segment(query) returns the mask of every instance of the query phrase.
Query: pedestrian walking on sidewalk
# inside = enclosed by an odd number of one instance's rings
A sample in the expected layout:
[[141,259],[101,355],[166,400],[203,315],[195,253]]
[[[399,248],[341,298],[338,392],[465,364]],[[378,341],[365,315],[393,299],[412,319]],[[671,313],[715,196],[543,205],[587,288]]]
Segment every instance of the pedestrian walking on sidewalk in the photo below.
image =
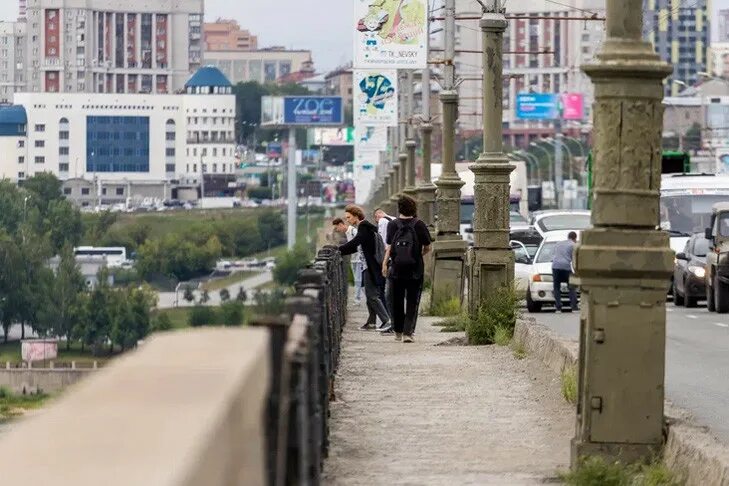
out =
[[570,276],[573,272],[573,255],[577,239],[577,235],[575,231],[568,233],[568,240],[557,243],[554,250],[554,256],[552,265],[553,281],[553,290],[557,312],[562,312],[561,287],[562,283],[567,283],[569,288],[570,312],[578,310],[576,290],[574,286],[569,285],[569,280]]
[[369,313],[367,321],[361,328],[362,330],[375,329],[377,317],[381,320],[380,329],[385,329],[389,327],[390,317],[383,302],[382,288],[384,288],[383,277],[380,272],[384,255],[384,246],[374,224],[366,220],[364,212],[358,205],[348,205],[345,209],[345,218],[350,225],[357,227],[357,232],[353,239],[338,248],[342,255],[354,254],[361,245],[362,257],[361,261],[362,267],[362,276],[366,301]]
[[398,218],[388,223],[387,234],[387,245],[381,273],[388,279],[388,286],[390,293],[392,317],[396,340],[401,340],[407,343],[413,342],[413,337],[424,280],[424,262],[423,258],[431,249],[431,236],[424,222],[416,218],[417,205],[414,199],[408,196],[401,196],[398,201]]
[[393,221],[395,218],[389,215],[381,208],[377,208],[374,212],[375,221],[378,227],[378,232],[382,239],[385,244],[387,239],[387,229],[389,222]]
[[[353,274],[355,295],[354,296],[355,304],[360,306],[363,291],[362,272],[361,246],[357,252],[352,255],[350,261],[350,266]],[[342,218],[335,218],[332,222],[336,232],[343,235],[346,239],[346,243],[350,241],[356,236],[357,230],[356,226],[351,226],[344,222]],[[344,242],[339,243],[344,245]]]

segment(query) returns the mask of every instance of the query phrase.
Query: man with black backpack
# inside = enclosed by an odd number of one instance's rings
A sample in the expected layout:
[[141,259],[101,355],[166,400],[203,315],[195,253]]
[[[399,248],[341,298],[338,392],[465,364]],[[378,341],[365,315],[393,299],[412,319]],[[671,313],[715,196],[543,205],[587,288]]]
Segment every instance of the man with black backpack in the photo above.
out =
[[364,330],[375,329],[376,319],[378,316],[382,322],[380,329],[388,329],[390,317],[383,302],[382,290],[384,286],[384,279],[380,271],[385,252],[384,244],[379,235],[376,226],[365,219],[364,211],[358,206],[349,204],[345,209],[345,218],[350,225],[357,227],[357,233],[355,237],[338,248],[342,255],[349,255],[357,252],[360,245],[364,259],[362,263],[362,274],[366,300],[369,313],[367,321],[360,329]]
[[431,236],[424,222],[416,218],[417,210],[417,204],[413,198],[404,195],[399,198],[398,203],[399,217],[388,224],[386,253],[382,266],[382,275],[388,278],[388,284],[391,295],[391,311],[396,340],[412,344],[424,278],[424,263],[423,256],[431,250]]

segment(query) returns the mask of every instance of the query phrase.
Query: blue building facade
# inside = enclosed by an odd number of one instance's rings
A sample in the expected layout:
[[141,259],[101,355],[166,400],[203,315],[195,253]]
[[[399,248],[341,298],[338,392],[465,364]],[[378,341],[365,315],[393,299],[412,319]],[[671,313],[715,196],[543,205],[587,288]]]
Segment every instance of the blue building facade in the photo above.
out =
[[150,130],[149,117],[131,116],[87,116],[87,172],[123,172],[146,173],[150,171]]

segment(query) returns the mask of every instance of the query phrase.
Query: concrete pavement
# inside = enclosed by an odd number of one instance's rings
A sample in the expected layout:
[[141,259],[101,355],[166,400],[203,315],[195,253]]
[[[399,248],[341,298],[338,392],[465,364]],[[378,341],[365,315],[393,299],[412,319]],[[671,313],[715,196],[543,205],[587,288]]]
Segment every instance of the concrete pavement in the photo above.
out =
[[[690,309],[674,306],[670,301],[667,305],[666,384],[667,399],[676,405],[691,412],[699,424],[709,426],[712,432],[725,444],[729,444],[729,388],[726,383],[729,372],[729,315],[721,315],[708,312],[705,307]],[[579,337],[579,314],[557,314],[548,311],[537,314],[524,314],[536,318],[539,323],[549,327],[560,335],[577,341]]]
[[517,360],[509,347],[484,346],[436,345],[465,334],[443,333],[431,324],[438,318],[419,317],[415,336],[416,342],[411,344],[396,342],[394,336],[356,329],[366,318],[366,308],[351,308],[344,334],[342,356],[335,387],[336,401],[331,403],[331,450],[324,468],[324,484],[339,485],[426,485],[531,485],[553,481],[559,471],[569,467],[569,442],[574,430],[574,411],[561,396],[558,377],[535,359]]

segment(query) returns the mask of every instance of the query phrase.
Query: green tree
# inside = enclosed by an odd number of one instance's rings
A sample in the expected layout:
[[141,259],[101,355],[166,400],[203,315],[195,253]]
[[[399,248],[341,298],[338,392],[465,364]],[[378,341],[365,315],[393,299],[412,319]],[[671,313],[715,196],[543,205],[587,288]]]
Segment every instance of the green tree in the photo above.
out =
[[192,288],[188,286],[186,286],[184,290],[183,297],[185,301],[192,303],[195,299],[195,297]]
[[24,198],[16,186],[7,180],[0,180],[0,229],[4,229],[9,235],[15,235],[19,228],[24,218]]
[[84,344],[91,346],[95,355],[100,354],[104,344],[110,337],[115,302],[114,295],[108,283],[108,275],[106,271],[102,269],[97,277],[99,281],[95,288],[91,291],[86,308],[87,319],[85,320],[83,329],[77,329],[77,333],[82,340]]
[[693,151],[701,149],[702,145],[702,131],[700,123],[694,123],[686,132],[684,136],[684,141],[683,145],[684,149]]
[[267,242],[268,247],[274,247],[283,244],[286,240],[285,227],[282,215],[279,211],[267,211],[260,215],[257,222],[259,231],[262,241]]
[[70,347],[75,327],[82,312],[83,302],[82,295],[86,289],[84,279],[76,262],[73,250],[70,245],[65,245],[61,252],[58,267],[50,281],[48,288],[47,296],[41,306],[38,316],[38,325],[35,330],[46,335],[65,337],[67,349]]
[[209,302],[210,300],[210,298],[208,290],[204,289],[201,295],[200,300],[200,304],[205,304]]
[[200,305],[196,305],[191,310],[188,318],[188,322],[191,327],[197,327],[214,325],[216,320],[214,309],[211,307]]
[[219,291],[221,302],[226,302],[230,300],[230,291],[226,288],[224,288]]
[[276,260],[276,265],[273,271],[274,280],[282,286],[293,286],[298,277],[298,272],[310,263],[312,256],[309,248],[303,245],[298,245],[293,250],[286,253]]
[[225,326],[239,326],[243,324],[244,320],[244,307],[242,303],[235,301],[229,301],[222,304],[220,308],[220,322]]
[[31,195],[31,201],[41,212],[44,215],[48,214],[51,203],[63,200],[64,198],[62,191],[62,183],[54,174],[47,172],[42,172],[34,175],[26,179],[21,187]]
[[56,200],[50,202],[45,220],[49,234],[51,244],[54,251],[58,251],[65,245],[77,246],[83,233],[83,226],[80,213],[68,200]]
[[244,287],[240,286],[237,294],[236,299],[239,302],[244,303],[247,301],[248,297],[247,293]]
[[0,321],[2,325],[4,338],[4,342],[8,342],[8,336],[10,327],[17,319],[20,313],[21,304],[20,293],[22,292],[24,277],[24,271],[21,251],[15,241],[4,231],[0,228],[0,267],[2,270],[0,273]]

